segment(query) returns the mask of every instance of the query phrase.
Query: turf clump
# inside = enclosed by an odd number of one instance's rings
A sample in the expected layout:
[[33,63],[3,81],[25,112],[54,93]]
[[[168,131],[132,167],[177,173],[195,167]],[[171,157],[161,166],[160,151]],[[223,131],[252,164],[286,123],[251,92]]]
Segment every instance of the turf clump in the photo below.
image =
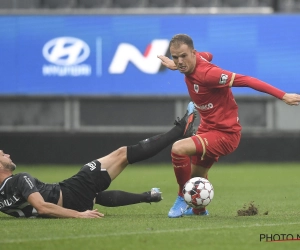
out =
[[238,216],[253,216],[258,214],[258,208],[255,206],[253,201],[251,202],[247,205],[248,204],[244,204],[243,208],[238,210],[237,213]]

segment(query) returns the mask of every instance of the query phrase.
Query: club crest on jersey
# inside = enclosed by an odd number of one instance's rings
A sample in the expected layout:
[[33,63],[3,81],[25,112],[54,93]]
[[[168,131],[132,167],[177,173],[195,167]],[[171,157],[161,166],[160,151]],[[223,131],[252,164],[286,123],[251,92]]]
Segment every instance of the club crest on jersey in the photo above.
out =
[[224,74],[221,74],[220,81],[219,79],[219,84],[223,84],[221,85],[226,84],[227,78],[228,80],[228,75]]
[[197,92],[199,92],[199,85],[195,84],[194,83],[194,88],[195,92],[199,93]]

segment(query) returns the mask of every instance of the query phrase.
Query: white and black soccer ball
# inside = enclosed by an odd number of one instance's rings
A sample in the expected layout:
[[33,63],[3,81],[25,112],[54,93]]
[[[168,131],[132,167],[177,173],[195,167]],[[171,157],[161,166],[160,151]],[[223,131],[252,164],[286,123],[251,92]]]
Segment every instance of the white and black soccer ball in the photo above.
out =
[[214,196],[214,189],[212,185],[207,179],[200,177],[194,177],[185,183],[183,190],[184,199],[187,204],[188,205],[194,208],[202,208],[207,206],[212,200]]

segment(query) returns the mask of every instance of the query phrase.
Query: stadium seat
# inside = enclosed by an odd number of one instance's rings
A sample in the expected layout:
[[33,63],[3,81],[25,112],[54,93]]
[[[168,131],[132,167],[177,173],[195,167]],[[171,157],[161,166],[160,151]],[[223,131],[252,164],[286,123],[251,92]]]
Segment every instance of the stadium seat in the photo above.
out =
[[71,8],[75,6],[76,2],[76,0],[42,0],[42,7],[47,8]]
[[15,4],[15,8],[37,8],[41,7],[41,0],[14,0]]
[[223,6],[226,7],[254,7],[258,6],[258,1],[256,0],[242,0],[244,1],[238,0],[223,0]]
[[149,0],[148,2],[148,6],[151,7],[181,7],[182,5],[182,0],[163,0],[165,1],[159,0]]
[[185,0],[185,6],[188,7],[219,7],[221,6],[221,2],[220,1],[222,0]]
[[77,7],[82,8],[94,8],[107,7],[111,7],[111,0],[78,0],[78,2]]
[[113,6],[119,8],[130,8],[141,7],[145,7],[146,5],[146,0],[113,0]]
[[12,0],[1,0],[0,3],[0,9],[10,9],[14,7],[14,4]]
[[300,8],[300,1],[298,0],[287,0],[283,2],[280,2],[279,7],[280,7],[280,11],[283,12],[299,12]]
[[273,0],[257,0],[257,6],[272,7],[272,4]]
[[300,0],[294,0],[294,10],[298,12],[300,11]]

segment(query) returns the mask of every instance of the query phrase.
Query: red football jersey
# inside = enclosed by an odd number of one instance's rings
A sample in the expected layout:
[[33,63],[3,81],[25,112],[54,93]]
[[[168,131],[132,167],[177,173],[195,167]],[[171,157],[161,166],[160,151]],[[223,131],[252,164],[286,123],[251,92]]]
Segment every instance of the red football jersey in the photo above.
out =
[[211,130],[217,130],[227,132],[237,132],[241,130],[238,114],[238,107],[231,90],[231,86],[240,87],[250,87],[260,91],[268,93],[278,98],[282,99],[284,92],[274,87],[255,78],[241,75],[225,70],[211,63],[212,55],[207,52],[196,53],[196,65],[194,71],[190,74],[185,76],[185,81],[191,98],[200,114],[201,119],[199,128],[198,129],[199,132],[205,132]]

